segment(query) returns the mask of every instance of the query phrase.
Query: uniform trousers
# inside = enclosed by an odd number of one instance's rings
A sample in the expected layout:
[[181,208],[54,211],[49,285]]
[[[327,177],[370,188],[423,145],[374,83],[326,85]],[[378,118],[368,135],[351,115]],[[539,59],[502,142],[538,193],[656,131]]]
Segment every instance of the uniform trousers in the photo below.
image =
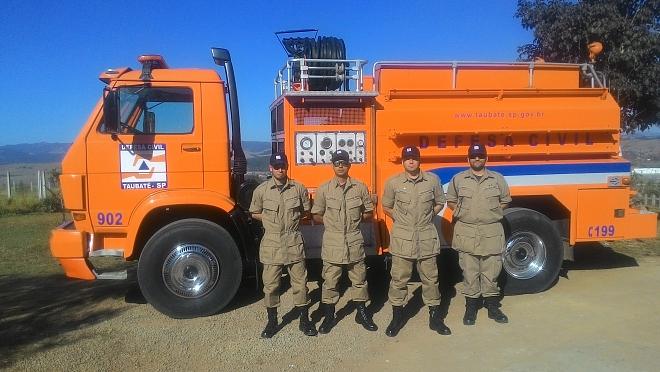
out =
[[459,251],[459,264],[463,272],[463,286],[462,293],[467,297],[473,298],[498,296],[500,292],[497,282],[497,280],[502,268],[502,263],[501,254],[483,256],[473,255],[465,252]]
[[366,267],[363,259],[357,262],[346,264],[336,264],[324,261],[322,273],[323,282],[322,287],[322,303],[327,304],[337,304],[339,297],[338,284],[344,268],[346,268],[351,282],[351,297],[353,301],[361,302],[365,302],[369,300],[368,291],[368,285],[366,279]]
[[282,272],[285,266],[288,272],[295,306],[304,306],[310,303],[308,296],[307,279],[307,272],[304,260],[294,263],[281,265],[271,264],[263,264],[262,280],[263,280],[264,303],[266,307],[277,307],[280,303],[280,294],[279,290]]
[[422,284],[422,298],[424,303],[428,306],[436,306],[440,304],[440,295],[438,283],[438,270],[436,256],[420,259],[405,258],[397,256],[392,256],[391,279],[388,295],[390,303],[394,306],[404,306],[408,292],[407,285],[412,275],[413,265],[415,265]]

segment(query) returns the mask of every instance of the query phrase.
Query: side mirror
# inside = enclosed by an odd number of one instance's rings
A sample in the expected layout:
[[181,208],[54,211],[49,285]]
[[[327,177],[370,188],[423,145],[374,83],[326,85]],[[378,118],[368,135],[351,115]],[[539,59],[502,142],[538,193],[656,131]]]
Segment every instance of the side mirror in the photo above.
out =
[[223,48],[213,48],[211,49],[214,62],[218,65],[224,65],[224,63],[231,60],[230,54],[228,50]]
[[119,122],[118,95],[118,91],[109,88],[105,88],[104,91],[103,114],[104,116],[104,124],[106,132],[111,133],[119,133]]

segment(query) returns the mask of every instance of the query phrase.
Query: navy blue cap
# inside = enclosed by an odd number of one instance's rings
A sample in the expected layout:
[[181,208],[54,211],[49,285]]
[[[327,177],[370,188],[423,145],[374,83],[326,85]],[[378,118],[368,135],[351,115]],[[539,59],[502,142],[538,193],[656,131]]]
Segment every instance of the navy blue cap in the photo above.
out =
[[288,164],[288,160],[285,154],[281,152],[275,152],[277,153],[273,153],[270,157],[269,164],[274,167],[286,167]]
[[404,146],[401,154],[402,160],[413,159],[419,160],[420,158],[420,153],[419,149],[415,146]]
[[477,156],[483,158],[487,156],[487,152],[486,147],[482,144],[471,144],[469,148],[468,153],[468,157],[471,158]]
[[333,162],[341,160],[347,162],[345,163],[350,163],[350,158],[348,152],[340,149],[333,153],[331,157],[331,162]]

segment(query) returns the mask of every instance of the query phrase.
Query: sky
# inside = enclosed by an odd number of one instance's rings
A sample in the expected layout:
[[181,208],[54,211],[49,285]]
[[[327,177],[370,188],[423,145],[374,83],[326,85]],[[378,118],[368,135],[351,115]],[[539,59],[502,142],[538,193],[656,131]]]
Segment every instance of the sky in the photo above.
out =
[[286,62],[286,54],[274,35],[275,31],[310,28],[319,29],[318,35],[340,37],[346,42],[348,59],[367,59],[370,63],[365,71],[370,73],[373,62],[389,60],[488,61],[512,61],[517,59],[517,47],[532,40],[531,32],[523,29],[515,16],[516,0],[444,1],[436,0],[328,2],[318,1],[167,1],[79,1],[3,0],[0,22],[0,72],[4,75],[0,82],[0,145],[41,142],[72,142],[101,96],[104,85],[97,77],[106,68],[128,66],[138,70],[137,57],[142,54],[162,54],[170,67],[217,69],[210,56],[210,47],[225,47],[231,51],[237,82],[243,140],[269,141],[270,135],[270,116],[268,108],[274,97],[273,80],[277,70]]

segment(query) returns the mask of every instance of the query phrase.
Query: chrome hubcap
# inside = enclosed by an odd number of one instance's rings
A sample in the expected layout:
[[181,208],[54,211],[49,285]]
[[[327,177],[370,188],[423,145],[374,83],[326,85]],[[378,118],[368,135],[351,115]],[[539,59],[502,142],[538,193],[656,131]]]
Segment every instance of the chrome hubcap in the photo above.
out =
[[168,255],[164,262],[162,270],[162,276],[167,289],[178,296],[186,298],[195,298],[200,297],[208,293],[216,284],[219,278],[220,268],[218,260],[211,250],[199,244],[180,244]]
[[529,279],[535,276],[543,270],[546,261],[547,251],[544,241],[535,233],[528,231],[514,233],[507,241],[505,251],[503,257],[503,264],[504,268],[508,274],[517,279]]

